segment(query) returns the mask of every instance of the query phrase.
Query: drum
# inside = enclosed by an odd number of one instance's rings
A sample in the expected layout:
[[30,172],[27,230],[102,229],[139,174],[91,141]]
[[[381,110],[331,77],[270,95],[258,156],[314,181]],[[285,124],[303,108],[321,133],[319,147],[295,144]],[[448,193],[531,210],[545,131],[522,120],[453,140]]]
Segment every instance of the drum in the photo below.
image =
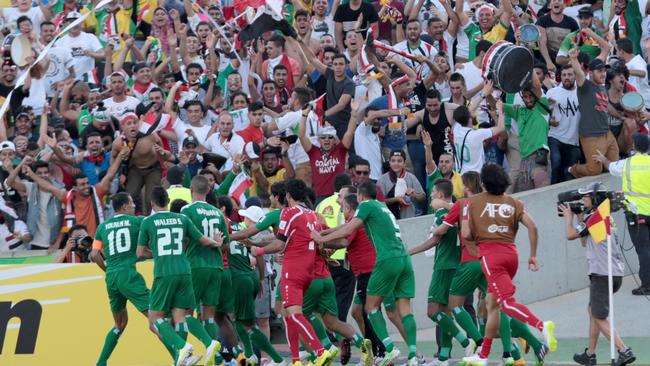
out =
[[625,111],[630,112],[639,112],[644,108],[645,104],[644,99],[640,93],[634,92],[628,92],[623,95],[621,99],[621,105]]
[[494,86],[499,89],[507,93],[516,93],[522,90],[526,84],[530,82],[533,69],[534,60],[532,54],[526,47],[518,46],[506,41],[501,41],[492,45],[485,55],[482,64],[482,74],[483,78],[493,80]]
[[33,56],[31,43],[27,37],[28,36],[22,35],[11,34],[6,36],[2,44],[2,57],[9,57],[9,55],[16,66],[23,67],[29,63],[26,60],[30,55]]
[[533,24],[526,24],[519,27],[520,33],[520,39],[522,43],[528,44],[535,43],[539,40],[540,34],[539,29]]

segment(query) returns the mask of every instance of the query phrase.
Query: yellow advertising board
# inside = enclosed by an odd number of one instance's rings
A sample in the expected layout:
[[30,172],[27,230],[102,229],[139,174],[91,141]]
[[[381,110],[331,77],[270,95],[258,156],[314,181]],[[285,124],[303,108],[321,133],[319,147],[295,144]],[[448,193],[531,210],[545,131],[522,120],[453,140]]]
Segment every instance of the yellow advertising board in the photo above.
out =
[[[39,365],[95,365],[106,335],[113,325],[113,321],[104,282],[104,273],[95,264],[35,264],[31,265],[10,265],[0,266],[0,365],[22,366]],[[109,361],[109,365],[171,365],[171,358],[156,336],[149,331],[148,320],[129,303],[127,309],[129,313],[128,325]],[[143,274],[150,288],[153,278],[153,262],[138,263],[138,271]],[[197,352],[205,352],[196,341]]]

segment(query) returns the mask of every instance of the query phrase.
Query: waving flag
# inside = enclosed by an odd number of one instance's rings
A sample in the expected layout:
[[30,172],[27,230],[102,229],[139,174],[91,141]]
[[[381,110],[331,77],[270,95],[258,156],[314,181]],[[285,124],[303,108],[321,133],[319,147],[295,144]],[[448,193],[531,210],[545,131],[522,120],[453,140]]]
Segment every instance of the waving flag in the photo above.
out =
[[585,223],[590,234],[595,243],[600,243],[606,240],[607,236],[611,235],[611,224],[610,201],[611,200],[607,199],[602,203],[600,204],[595,212],[589,217]]
[[251,178],[242,170],[234,179],[230,187],[228,195],[233,198],[240,207],[244,207],[247,197],[248,189],[252,186],[253,182]]
[[172,118],[170,114],[162,113],[158,114],[153,112],[147,112],[142,119],[139,129],[140,132],[146,135],[149,135],[153,133],[161,130],[167,126],[171,122]]
[[266,7],[260,8],[252,22],[241,31],[239,35],[240,42],[243,42],[260,37],[265,32],[277,30],[281,31],[284,35],[296,38],[297,34],[295,30],[282,16],[282,0],[265,0]]
[[[389,87],[388,94],[388,109],[398,109],[400,108],[399,104],[400,102],[394,90],[394,87],[408,80],[408,76],[404,75],[391,83]],[[393,116],[389,118],[389,124],[398,124],[400,121],[400,116]]]

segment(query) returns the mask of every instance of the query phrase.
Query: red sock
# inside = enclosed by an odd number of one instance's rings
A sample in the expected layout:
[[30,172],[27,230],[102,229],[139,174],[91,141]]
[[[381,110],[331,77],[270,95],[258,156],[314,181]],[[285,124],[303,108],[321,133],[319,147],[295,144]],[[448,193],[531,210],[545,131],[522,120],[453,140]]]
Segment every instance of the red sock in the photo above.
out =
[[286,323],[288,327],[293,328],[297,335],[302,336],[303,340],[307,342],[314,351],[319,355],[323,352],[324,349],[322,344],[316,335],[311,324],[307,320],[302,313],[298,313],[290,316],[286,319]]
[[534,315],[525,305],[517,303],[513,298],[500,301],[502,310],[505,314],[530,325],[531,326],[536,328],[541,331],[543,326],[543,322]]
[[491,349],[492,343],[492,339],[490,338],[485,337],[482,342],[481,349],[481,350],[478,355],[479,357],[483,359],[487,359],[489,356]]
[[294,326],[293,327],[286,317],[284,320],[285,330],[290,349],[292,359],[292,363],[300,360],[299,353],[299,339],[300,337]]

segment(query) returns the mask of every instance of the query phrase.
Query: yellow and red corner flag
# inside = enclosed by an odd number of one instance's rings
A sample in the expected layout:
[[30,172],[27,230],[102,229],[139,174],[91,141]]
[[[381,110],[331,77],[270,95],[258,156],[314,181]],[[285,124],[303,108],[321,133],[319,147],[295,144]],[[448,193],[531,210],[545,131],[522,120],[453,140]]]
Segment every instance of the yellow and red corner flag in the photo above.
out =
[[607,199],[600,204],[595,212],[589,217],[585,223],[589,232],[593,239],[595,243],[600,243],[608,238],[606,237],[611,234],[611,222],[610,205],[610,201],[611,200]]

